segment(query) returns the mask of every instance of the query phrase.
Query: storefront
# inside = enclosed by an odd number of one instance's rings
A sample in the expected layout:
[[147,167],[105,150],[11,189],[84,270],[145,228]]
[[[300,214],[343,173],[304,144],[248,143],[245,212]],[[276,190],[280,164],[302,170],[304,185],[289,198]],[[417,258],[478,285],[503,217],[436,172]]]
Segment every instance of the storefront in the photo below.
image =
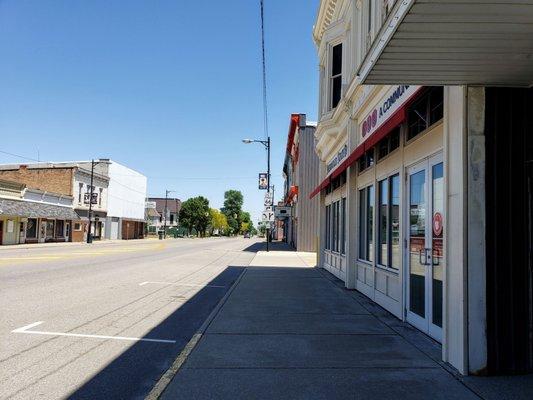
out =
[[399,318],[406,316],[406,320],[438,341],[442,341],[443,279],[444,260],[443,253],[445,230],[443,136],[443,88],[439,87],[390,86],[377,88],[372,92],[368,92],[366,104],[354,113],[350,141],[354,144],[349,155],[343,144],[333,158],[325,167],[328,174],[311,196],[321,194],[324,214],[322,267],[372,299]]
[[67,242],[72,241],[72,225],[77,222],[78,217],[71,208],[49,204],[36,203],[22,200],[0,199],[0,244],[44,243],[51,242]]

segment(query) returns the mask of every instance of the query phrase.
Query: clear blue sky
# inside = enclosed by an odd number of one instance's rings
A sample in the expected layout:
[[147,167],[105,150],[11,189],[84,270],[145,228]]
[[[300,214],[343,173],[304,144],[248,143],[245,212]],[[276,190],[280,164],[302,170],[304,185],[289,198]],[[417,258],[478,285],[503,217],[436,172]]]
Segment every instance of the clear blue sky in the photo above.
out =
[[[214,207],[222,207],[224,190],[241,189],[245,198],[245,209],[251,211],[255,221],[259,218],[264,192],[257,191],[257,173],[266,169],[266,155],[260,145],[243,145],[241,138],[263,138],[259,0],[232,0],[226,1],[142,0],[0,0],[0,150],[46,161],[79,160],[94,158],[111,158],[143,173],[148,177],[149,195],[162,197],[166,188],[177,191],[175,195],[183,200],[196,195],[206,195]],[[307,113],[309,120],[317,120],[317,60],[311,33],[318,7],[318,0],[265,0],[270,135],[273,143],[272,164],[273,182],[280,193],[282,186],[281,173],[290,112]],[[25,161],[0,153],[0,163]]]

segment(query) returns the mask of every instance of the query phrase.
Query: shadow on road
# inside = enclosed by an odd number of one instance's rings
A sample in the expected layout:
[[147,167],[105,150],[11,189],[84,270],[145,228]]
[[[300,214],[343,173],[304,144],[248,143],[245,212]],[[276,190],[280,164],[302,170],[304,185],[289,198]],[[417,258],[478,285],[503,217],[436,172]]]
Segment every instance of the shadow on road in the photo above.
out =
[[163,374],[167,371],[181,351],[207,318],[211,312],[243,271],[244,267],[230,266],[206,285],[223,287],[205,287],[144,336],[144,338],[177,340],[175,344],[144,342],[137,342],[101,370],[81,387],[70,395],[69,399],[121,399],[144,398]]

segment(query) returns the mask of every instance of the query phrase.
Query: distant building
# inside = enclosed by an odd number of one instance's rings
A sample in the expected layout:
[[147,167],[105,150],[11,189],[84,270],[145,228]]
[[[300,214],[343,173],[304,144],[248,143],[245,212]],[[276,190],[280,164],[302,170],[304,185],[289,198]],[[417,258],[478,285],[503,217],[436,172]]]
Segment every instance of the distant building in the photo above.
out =
[[283,168],[283,174],[285,179],[284,188],[284,205],[291,208],[287,217],[283,218],[283,228],[277,230],[284,233],[284,240],[299,251],[316,252],[318,243],[319,211],[319,198],[310,199],[309,195],[319,182],[319,159],[314,149],[314,135],[316,127],[316,123],[306,123],[306,114],[292,114],[289,127],[285,160]]
[[72,241],[72,227],[79,223],[79,217],[74,211],[72,205],[73,197],[39,190],[27,188],[25,184],[10,181],[0,180],[0,245],[8,245],[24,243],[65,242]]
[[148,198],[148,202],[155,203],[155,209],[159,215],[159,219],[152,221],[157,230],[162,229],[165,224],[165,219],[167,228],[170,227],[178,227],[179,223],[179,213],[181,209],[181,200],[176,198],[168,198],[168,199],[157,197]]
[[[145,219],[144,211],[147,186],[147,178],[143,175],[112,160],[106,159],[95,160],[92,173],[92,181],[91,232],[94,239],[135,239],[144,237]],[[24,184],[29,188],[33,188],[46,192],[54,192],[71,198],[71,205],[81,220],[73,225],[71,237],[73,241],[83,241],[87,239],[89,212],[89,199],[91,191],[91,161],[66,162],[0,165],[0,179]]]

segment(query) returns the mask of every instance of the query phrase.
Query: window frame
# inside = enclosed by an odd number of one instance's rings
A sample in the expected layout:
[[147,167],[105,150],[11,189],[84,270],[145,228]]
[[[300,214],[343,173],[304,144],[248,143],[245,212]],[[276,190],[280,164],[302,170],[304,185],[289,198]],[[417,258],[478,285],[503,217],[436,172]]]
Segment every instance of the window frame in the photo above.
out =
[[[358,261],[368,264],[374,264],[375,260],[376,247],[375,244],[375,204],[376,200],[375,191],[375,184],[374,182],[358,189],[359,203],[359,222],[358,226],[359,230],[359,246],[357,258]],[[369,220],[369,211],[373,214]]]
[[[382,176],[377,179],[377,185],[379,188],[379,198],[377,204],[377,211],[378,215],[377,222],[377,244],[379,245],[378,256],[376,260],[376,266],[383,269],[393,272],[398,273],[402,266],[401,227],[400,225],[401,209],[402,204],[401,199],[401,186],[400,171],[394,171]],[[381,259],[381,204],[381,183],[385,182],[387,193],[387,218],[386,235],[387,239],[386,243],[387,253],[387,261],[385,265]],[[398,234],[400,254],[398,260],[393,260],[393,245],[392,241],[393,235],[393,225],[392,221],[394,203],[393,202],[393,184],[394,178],[397,178],[398,190]],[[392,261],[398,261],[398,265],[394,266]]]
[[[431,86],[426,89],[421,94],[408,108],[407,113],[407,119],[405,122],[405,128],[404,141],[405,145],[409,144],[421,137],[442,121],[444,116],[444,90],[442,86]],[[413,136],[411,136],[411,126],[412,124],[410,118],[412,109],[417,105],[422,103],[425,103],[425,127]],[[442,109],[442,115],[439,119],[433,120],[432,117],[432,112],[436,109],[431,102],[432,94],[438,90],[442,90],[442,96],[441,101],[439,104]]]
[[[328,80],[328,110],[331,111],[335,110],[342,99],[342,80],[343,74],[344,52],[344,46],[342,40],[335,41],[337,42],[332,42],[329,46],[329,53]],[[334,75],[334,49],[340,45],[341,56],[340,57],[340,72]],[[334,92],[333,94],[334,87],[334,83],[336,79],[340,79],[339,98],[338,102],[334,106]]]

